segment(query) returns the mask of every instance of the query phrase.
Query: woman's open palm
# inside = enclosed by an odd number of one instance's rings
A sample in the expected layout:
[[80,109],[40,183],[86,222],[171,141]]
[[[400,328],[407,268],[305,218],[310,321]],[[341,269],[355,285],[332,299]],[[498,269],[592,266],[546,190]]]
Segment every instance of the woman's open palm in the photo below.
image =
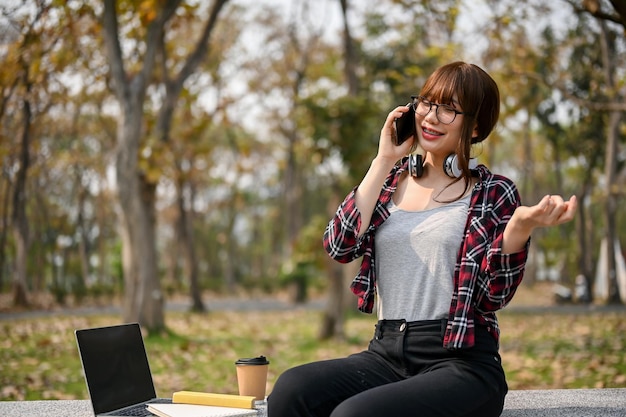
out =
[[559,195],[546,195],[539,203],[533,206],[521,206],[515,211],[515,215],[525,228],[532,229],[539,227],[546,227],[559,225],[572,220],[576,212],[577,206],[577,201],[575,195],[566,201]]

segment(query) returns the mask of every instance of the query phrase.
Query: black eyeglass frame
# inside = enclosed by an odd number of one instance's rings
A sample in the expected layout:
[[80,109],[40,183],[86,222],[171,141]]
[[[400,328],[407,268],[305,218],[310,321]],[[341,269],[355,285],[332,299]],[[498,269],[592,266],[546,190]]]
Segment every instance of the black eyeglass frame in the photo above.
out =
[[[473,114],[466,112],[462,112],[455,109],[452,106],[444,104],[438,104],[433,102],[429,100],[425,97],[417,95],[410,96],[411,100],[411,105],[416,114],[418,114],[424,117],[428,115],[432,111],[432,107],[436,106],[435,113],[437,119],[440,123],[448,125],[453,123],[457,115],[464,115],[473,116]],[[441,120],[438,112],[440,107],[453,112],[454,116],[450,122],[445,122]],[[417,112],[417,107],[420,101],[425,104],[428,103],[429,109],[427,113],[423,115]]]

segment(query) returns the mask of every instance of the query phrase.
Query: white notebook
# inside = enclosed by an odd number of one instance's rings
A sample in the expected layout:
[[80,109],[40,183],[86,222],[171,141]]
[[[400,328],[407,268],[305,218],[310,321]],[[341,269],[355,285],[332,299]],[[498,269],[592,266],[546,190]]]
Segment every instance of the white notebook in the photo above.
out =
[[169,404],[148,404],[147,409],[154,414],[161,417],[238,417],[257,416],[259,412],[255,409],[250,409],[212,406],[175,403]]

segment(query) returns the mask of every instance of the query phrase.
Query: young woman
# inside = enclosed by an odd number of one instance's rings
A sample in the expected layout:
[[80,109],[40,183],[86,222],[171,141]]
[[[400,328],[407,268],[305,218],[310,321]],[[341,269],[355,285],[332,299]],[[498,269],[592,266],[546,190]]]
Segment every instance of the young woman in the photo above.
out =
[[[268,417],[302,417],[306,416],[359,417],[495,417],[501,415],[507,386],[498,351],[499,329],[495,313],[510,301],[522,279],[531,233],[534,228],[561,224],[572,219],[576,209],[575,196],[566,201],[558,195],[547,195],[535,206],[522,206],[515,185],[508,178],[493,174],[484,166],[470,163],[473,145],[486,139],[498,121],[500,97],[496,83],[486,72],[471,63],[455,62],[436,69],[409,107],[401,106],[389,113],[381,130],[378,152],[361,183],[346,197],[324,233],[324,246],[330,256],[342,263],[363,257],[359,273],[352,284],[352,290],[359,298],[359,310],[372,313],[376,301],[379,321],[367,350],[344,358],[313,363],[292,368],[280,376],[269,398]],[[396,146],[394,121],[412,108],[415,112],[416,135]],[[423,165],[406,155],[419,146],[424,152]]]

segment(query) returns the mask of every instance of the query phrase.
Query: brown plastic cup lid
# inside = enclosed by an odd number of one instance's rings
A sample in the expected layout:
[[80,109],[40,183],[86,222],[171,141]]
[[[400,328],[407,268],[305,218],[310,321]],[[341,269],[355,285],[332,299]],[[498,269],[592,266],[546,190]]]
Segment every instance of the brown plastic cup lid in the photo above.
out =
[[265,356],[257,356],[259,357],[251,358],[242,358],[238,359],[235,363],[237,365],[267,365],[270,363],[269,362]]

